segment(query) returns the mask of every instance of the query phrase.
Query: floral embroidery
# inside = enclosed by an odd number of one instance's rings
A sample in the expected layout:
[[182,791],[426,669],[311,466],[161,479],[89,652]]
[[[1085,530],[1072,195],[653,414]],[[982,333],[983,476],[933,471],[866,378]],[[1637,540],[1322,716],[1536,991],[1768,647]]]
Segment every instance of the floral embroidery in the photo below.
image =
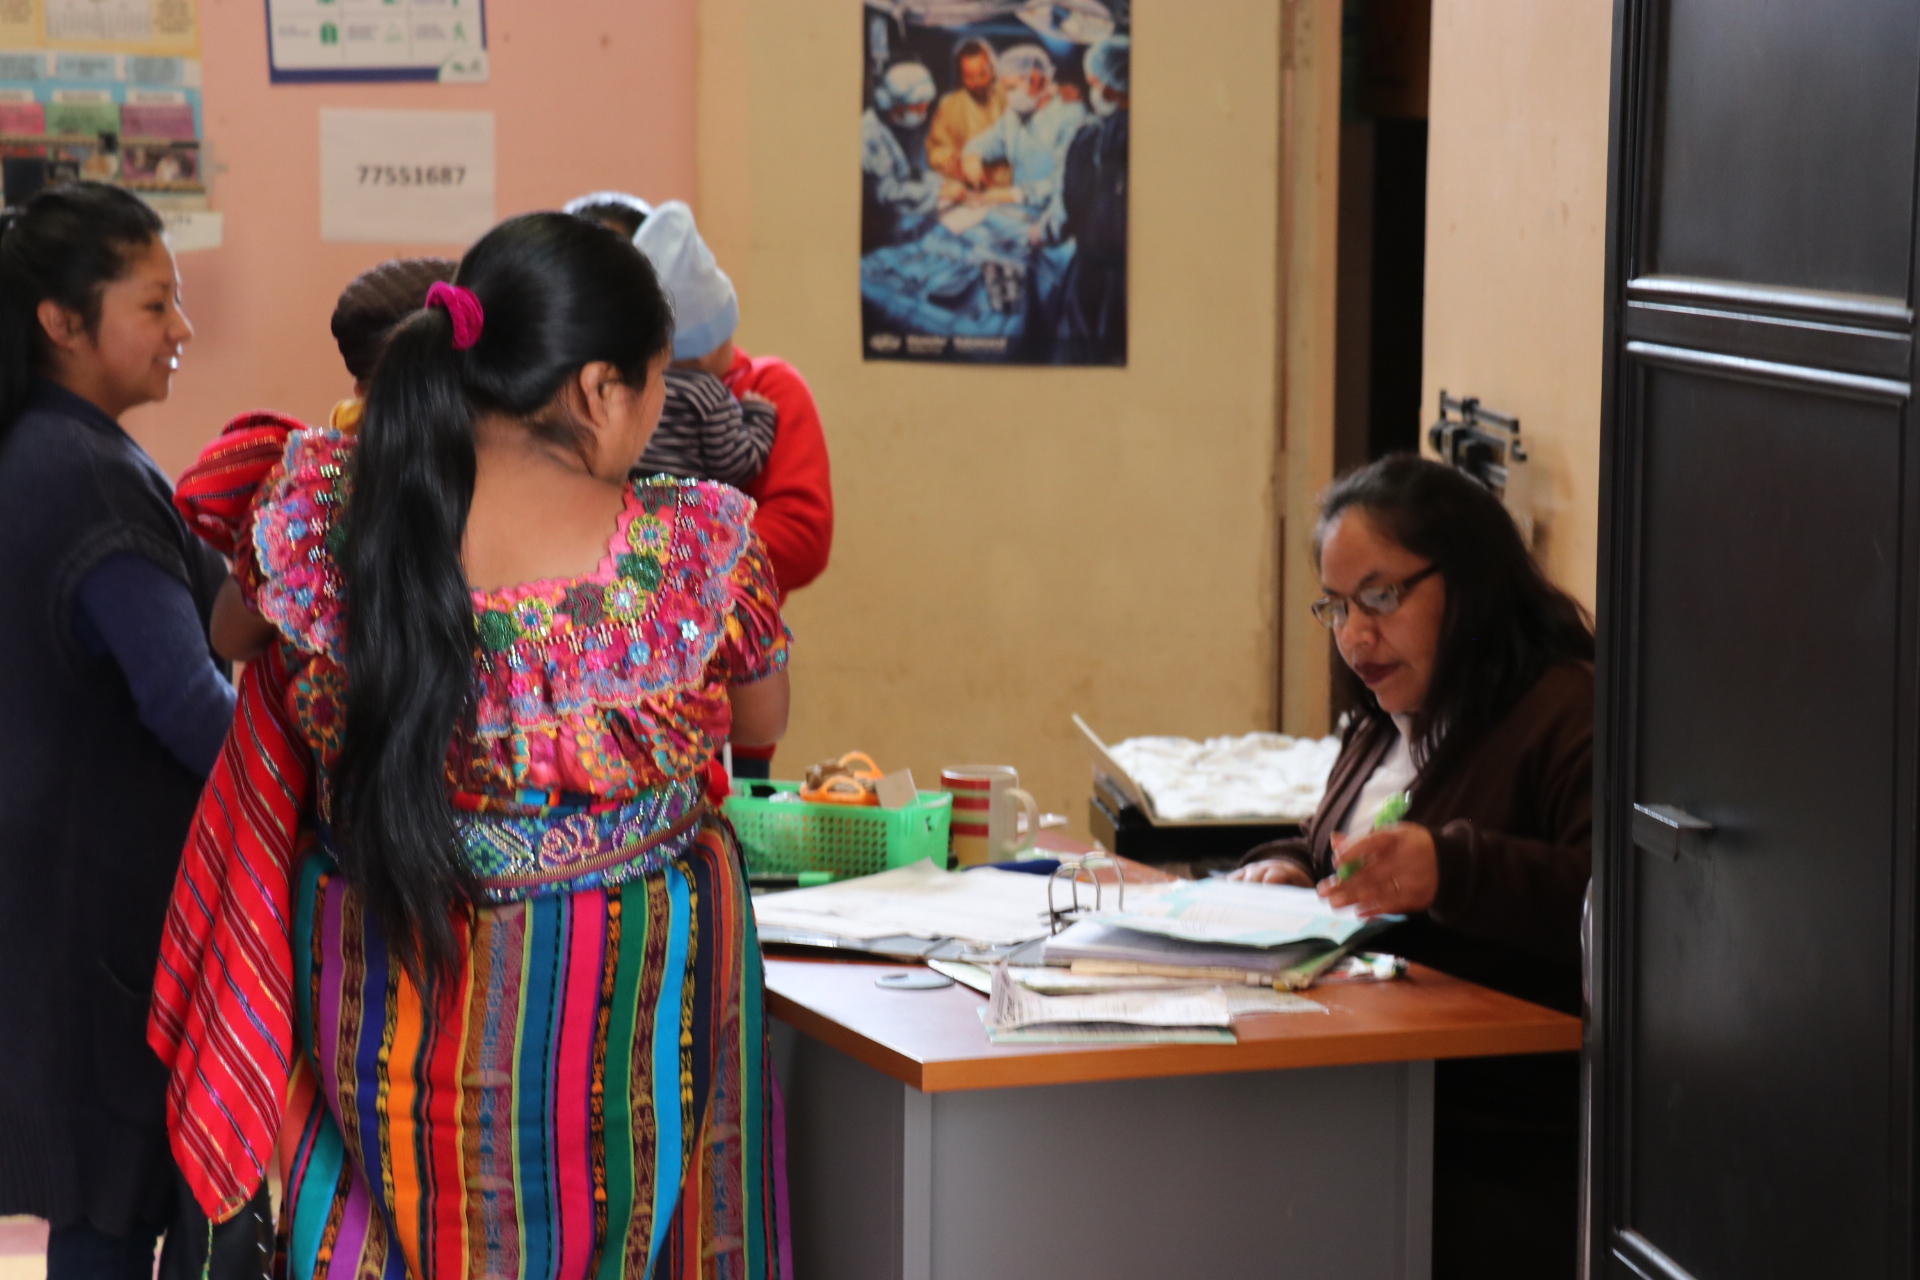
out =
[[601,591],[593,586],[576,584],[566,588],[557,612],[565,614],[576,628],[589,628],[597,625],[605,618],[605,609]]
[[523,635],[538,640],[544,640],[551,632],[555,619],[555,610],[550,603],[536,596],[521,600],[512,613]]
[[617,568],[621,577],[638,585],[643,593],[650,594],[659,588],[662,576],[662,566],[658,556],[649,553],[629,554],[618,557]]
[[642,481],[635,485],[636,494],[643,511],[649,516],[657,516],[671,501],[671,490],[674,486],[685,482],[662,476],[655,476]]
[[520,622],[513,614],[498,610],[489,610],[479,614],[476,620],[478,636],[482,648],[495,653],[510,649],[523,635]]
[[[684,851],[697,829],[685,820],[700,804],[702,789],[698,779],[682,779],[625,803],[579,803],[582,797],[541,795],[539,804],[464,806],[456,814],[456,827],[469,866],[482,881],[481,892],[490,901],[499,903],[545,891],[571,891],[620,883],[654,872]],[[645,852],[636,859],[628,852],[641,845]]]
[[630,622],[637,619],[645,603],[645,594],[638,584],[624,577],[604,588],[604,607],[607,615],[620,622]]
[[344,524],[336,525],[336,516],[349,496],[350,478],[346,463],[352,453],[352,439],[330,430],[308,429],[290,434],[282,461],[263,483],[253,526],[253,551],[259,577],[252,602],[263,616],[306,653],[337,652],[344,639],[337,560],[344,549]]
[[672,531],[667,522],[650,513],[636,518],[628,527],[628,544],[633,552],[644,555],[649,554],[658,557],[667,555],[672,539]]
[[339,666],[331,660],[322,658],[307,664],[293,680],[287,695],[294,720],[299,724],[308,743],[322,761],[329,762],[337,757],[344,740],[344,681]]
[[[746,496],[723,486],[659,476],[635,483],[598,570],[578,578],[537,582],[475,595],[474,728],[451,745],[447,779],[458,800],[510,804],[526,794],[587,796],[621,804],[700,776],[724,741],[731,717],[725,686],[760,679],[785,664],[789,642],[764,549],[748,530],[753,508]],[[341,651],[345,632],[337,549],[347,512],[354,441],[336,431],[296,432],[255,509],[256,595],[261,611],[312,658],[289,707],[323,761],[338,750],[345,693]]]

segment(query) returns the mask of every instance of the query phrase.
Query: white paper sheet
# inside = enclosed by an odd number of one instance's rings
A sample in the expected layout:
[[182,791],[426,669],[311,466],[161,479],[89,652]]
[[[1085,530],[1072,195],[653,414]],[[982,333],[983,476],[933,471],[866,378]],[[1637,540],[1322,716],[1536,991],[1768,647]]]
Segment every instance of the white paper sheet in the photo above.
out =
[[1268,947],[1315,939],[1341,943],[1367,923],[1351,908],[1330,908],[1313,889],[1218,879],[1130,888],[1124,912],[1102,912],[1093,918],[1124,928],[1194,941]]
[[1194,978],[1155,975],[1086,973],[1055,966],[1009,966],[1009,976],[1021,987],[1044,996],[1080,995],[1120,991],[1159,991],[1193,989],[1196,984]]
[[758,896],[753,901],[759,923],[865,939],[905,935],[926,939],[955,938],[981,946],[1021,943],[1047,934],[1047,877],[985,868],[964,872],[949,872],[924,859],[913,865],[834,884]]
[[495,218],[495,117],[493,112],[388,110],[324,108],[320,111],[321,227],[323,241],[466,246],[492,227]]
[[169,246],[176,254],[220,248],[223,241],[224,215],[219,211],[197,210],[169,211],[161,211]]
[[987,1023],[990,1028],[1014,1028],[1058,1024],[1121,1024],[1166,1027],[1230,1027],[1235,1017],[1261,1013],[1326,1012],[1324,1007],[1305,997],[1264,988],[1188,987],[1170,990],[1130,990],[1056,996],[1041,995],[1015,982],[1005,966],[995,966]]
[[45,17],[47,39],[58,41],[89,40],[142,43],[155,38],[154,5],[151,0],[46,0]]
[[998,1028],[989,1024],[990,1008],[983,1006],[978,1010],[990,1042],[996,1044],[1232,1044],[1238,1042],[1235,1032],[1229,1027],[1159,1027],[1111,1023],[1103,1024],[1044,1024],[1015,1028]]

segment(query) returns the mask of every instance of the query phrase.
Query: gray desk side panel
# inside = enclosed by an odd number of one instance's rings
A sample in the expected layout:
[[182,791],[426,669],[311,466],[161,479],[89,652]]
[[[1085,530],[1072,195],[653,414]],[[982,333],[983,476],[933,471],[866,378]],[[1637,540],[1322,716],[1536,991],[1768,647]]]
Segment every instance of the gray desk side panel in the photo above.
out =
[[1022,1280],[1219,1275],[1337,1280],[1423,1280],[1429,1273],[1432,1064],[1394,1064],[922,1095],[802,1035],[786,1040],[790,1167],[798,1280]]

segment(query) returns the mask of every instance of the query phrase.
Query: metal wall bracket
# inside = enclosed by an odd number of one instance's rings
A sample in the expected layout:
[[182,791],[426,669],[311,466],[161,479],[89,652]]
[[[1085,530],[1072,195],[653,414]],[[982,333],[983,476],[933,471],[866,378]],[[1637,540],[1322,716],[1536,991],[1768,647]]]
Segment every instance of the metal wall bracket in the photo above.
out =
[[1533,503],[1528,484],[1528,454],[1521,438],[1519,418],[1484,407],[1477,397],[1456,398],[1443,389],[1439,394],[1439,418],[1428,427],[1428,441],[1442,462],[1463,472],[1497,495],[1508,509],[1529,548],[1535,544]]

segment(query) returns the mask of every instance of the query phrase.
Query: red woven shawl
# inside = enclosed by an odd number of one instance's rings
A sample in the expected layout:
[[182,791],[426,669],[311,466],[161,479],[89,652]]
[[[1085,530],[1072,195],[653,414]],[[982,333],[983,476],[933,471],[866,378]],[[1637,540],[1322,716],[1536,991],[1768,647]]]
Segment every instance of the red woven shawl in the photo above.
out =
[[[221,1223],[239,1212],[262,1184],[282,1119],[294,1052],[291,892],[295,839],[311,785],[312,753],[287,715],[287,693],[300,655],[278,642],[242,672],[234,723],[198,804],[169,908],[148,1027],[148,1042],[171,1072],[167,1115],[173,1154],[196,1198],[210,1218]],[[251,502],[282,456],[287,436],[303,424],[274,414],[254,413],[235,419],[180,479],[174,502],[201,538],[234,559],[243,581],[251,571]]]

